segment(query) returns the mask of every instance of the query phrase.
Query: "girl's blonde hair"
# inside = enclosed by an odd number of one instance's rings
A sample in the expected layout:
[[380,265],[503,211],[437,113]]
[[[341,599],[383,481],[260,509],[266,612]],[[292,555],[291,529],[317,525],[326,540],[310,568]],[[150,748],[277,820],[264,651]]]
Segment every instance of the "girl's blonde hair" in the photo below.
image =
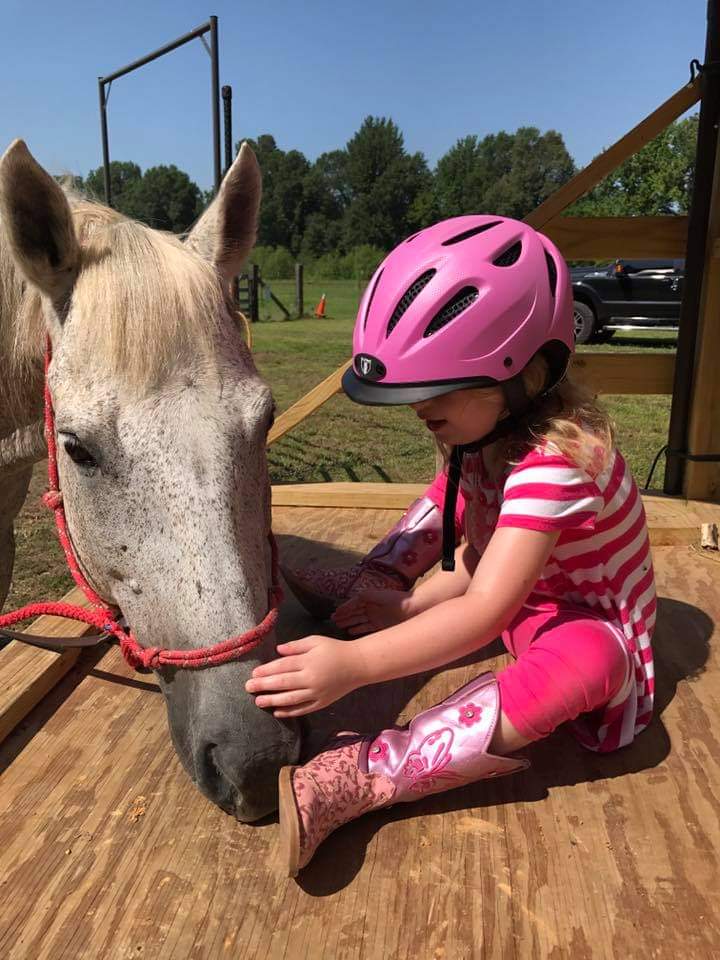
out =
[[[608,465],[615,442],[614,426],[609,415],[598,403],[595,395],[585,386],[577,383],[569,373],[565,379],[540,401],[531,415],[519,429],[507,437],[497,441],[490,448],[493,467],[499,472],[509,463],[516,463],[533,447],[540,447],[559,452],[592,476],[597,476]],[[537,353],[523,371],[522,376],[528,398],[535,398],[542,390],[548,377],[548,364],[542,353]],[[438,441],[438,445],[445,459],[449,458],[450,448]]]

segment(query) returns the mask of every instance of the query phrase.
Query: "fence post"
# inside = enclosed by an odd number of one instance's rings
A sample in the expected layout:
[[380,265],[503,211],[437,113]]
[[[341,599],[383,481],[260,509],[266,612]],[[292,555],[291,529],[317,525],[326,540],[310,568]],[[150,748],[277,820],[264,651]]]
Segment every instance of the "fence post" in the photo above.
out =
[[251,298],[251,322],[259,322],[259,287],[260,283],[259,276],[259,268],[257,264],[253,264],[252,268],[250,298]]
[[303,264],[298,262],[295,266],[296,300],[296,308],[298,318],[302,318],[304,313],[304,298],[303,275]]

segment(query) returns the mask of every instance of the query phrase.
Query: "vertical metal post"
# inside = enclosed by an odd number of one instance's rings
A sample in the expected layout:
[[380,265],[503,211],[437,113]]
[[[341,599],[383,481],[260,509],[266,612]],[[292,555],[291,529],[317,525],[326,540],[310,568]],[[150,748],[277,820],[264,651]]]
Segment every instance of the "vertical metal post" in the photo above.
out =
[[211,49],[211,84],[213,131],[214,161],[214,185],[216,195],[219,189],[222,177],[221,166],[220,125],[220,97],[219,74],[218,45],[218,25],[216,16],[210,16]]
[[664,481],[664,493],[677,494],[682,491],[685,461],[670,451],[687,452],[688,432],[693,385],[699,316],[706,256],[706,246],[713,178],[718,137],[718,119],[720,115],[720,76],[715,65],[720,58],[720,43],[717,0],[708,0],[705,63],[712,66],[702,77],[702,94],[699,117],[697,146],[692,198],[688,221],[688,239],[686,255],[684,292],[681,306],[668,442],[668,450]]
[[226,173],[232,163],[233,157],[232,130],[232,88],[229,84],[222,87],[222,94],[224,113],[224,169],[223,173]]
[[103,78],[98,78],[98,87],[100,108],[101,126],[102,149],[103,155],[104,179],[105,202],[108,206],[112,206],[112,197],[110,172],[109,149],[107,118],[106,105],[105,86]]
[[304,297],[303,274],[303,264],[298,262],[297,262],[295,266],[296,296],[296,306],[298,318],[302,318],[304,311]]

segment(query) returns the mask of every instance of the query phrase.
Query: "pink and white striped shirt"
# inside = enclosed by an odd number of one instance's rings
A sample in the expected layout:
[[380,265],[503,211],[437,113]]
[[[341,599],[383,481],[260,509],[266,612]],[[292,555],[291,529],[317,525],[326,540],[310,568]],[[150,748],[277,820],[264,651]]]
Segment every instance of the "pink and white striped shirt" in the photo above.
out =
[[561,530],[560,536],[533,592],[587,607],[617,627],[634,662],[634,675],[630,675],[626,685],[601,712],[586,716],[572,728],[581,743],[592,750],[607,752],[626,745],[651,721],[653,704],[654,678],[651,640],[656,618],[656,594],[645,513],[639,491],[621,454],[615,450],[606,469],[594,478],[559,452],[537,446],[494,483],[486,470],[481,452],[464,455],[461,488],[466,501],[466,538],[481,554],[497,527],[520,527],[537,530]]

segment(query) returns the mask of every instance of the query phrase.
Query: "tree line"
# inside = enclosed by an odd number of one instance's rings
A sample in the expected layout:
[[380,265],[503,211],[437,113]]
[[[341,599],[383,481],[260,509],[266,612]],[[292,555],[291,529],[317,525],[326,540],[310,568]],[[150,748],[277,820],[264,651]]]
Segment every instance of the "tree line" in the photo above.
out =
[[[469,135],[457,141],[431,169],[422,152],[408,153],[401,130],[390,118],[368,117],[344,148],[324,153],[311,163],[300,150],[282,150],[270,133],[249,141],[256,153],[263,175],[263,197],[255,259],[268,277],[291,276],[295,260],[303,261],[310,276],[365,278],[384,254],[403,238],[438,219],[470,213],[487,212],[521,219],[578,171],[559,131],[527,127],[481,136]],[[630,216],[686,213],[690,204],[698,117],[694,115],[673,124],[566,211],[573,216]],[[124,213],[158,228],[182,232],[194,222],[211,198],[175,165],[159,165],[143,171],[133,162],[112,161],[111,174],[114,205]],[[103,169],[98,168],[77,184],[92,196],[103,198]]]

